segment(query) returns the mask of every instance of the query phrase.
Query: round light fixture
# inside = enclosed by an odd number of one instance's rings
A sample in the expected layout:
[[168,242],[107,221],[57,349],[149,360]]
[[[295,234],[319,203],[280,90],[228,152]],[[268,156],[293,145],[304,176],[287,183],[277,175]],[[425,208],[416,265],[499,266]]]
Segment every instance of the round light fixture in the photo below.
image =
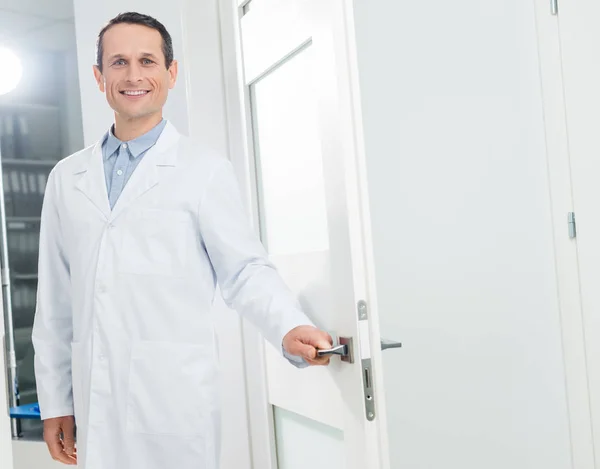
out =
[[2,68],[0,70],[0,96],[8,93],[15,89],[19,82],[22,76],[22,67],[21,62],[15,53],[8,48],[0,46],[0,64],[2,64]]

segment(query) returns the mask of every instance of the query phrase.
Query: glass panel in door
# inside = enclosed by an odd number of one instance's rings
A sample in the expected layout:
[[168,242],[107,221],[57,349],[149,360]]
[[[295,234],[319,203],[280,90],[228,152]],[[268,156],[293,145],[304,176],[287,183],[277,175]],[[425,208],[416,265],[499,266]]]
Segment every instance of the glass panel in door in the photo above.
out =
[[[310,44],[271,70],[250,86],[255,146],[255,163],[260,212],[261,236],[270,256],[287,283],[297,295],[306,313],[320,326],[326,328],[330,320],[327,316],[330,309],[329,277],[329,232],[323,174],[322,156],[312,75],[313,65],[313,53]],[[331,469],[342,469],[344,465],[343,431],[317,415],[312,418],[296,413],[291,409],[280,408],[275,403],[274,412],[279,467],[283,469],[302,469],[309,466],[309,460],[330,461],[324,467]],[[323,400],[335,405],[334,396],[323,396]],[[297,374],[298,386],[302,386],[302,376]],[[269,373],[277,373],[277,369],[270,366]],[[303,370],[303,374],[320,370]]]

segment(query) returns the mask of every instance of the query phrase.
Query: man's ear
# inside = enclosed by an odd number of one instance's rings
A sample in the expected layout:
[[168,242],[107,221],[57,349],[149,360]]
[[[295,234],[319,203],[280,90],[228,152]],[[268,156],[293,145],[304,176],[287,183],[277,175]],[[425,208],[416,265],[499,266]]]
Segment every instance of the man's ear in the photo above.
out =
[[170,76],[169,83],[169,89],[173,89],[176,83],[177,78],[178,74],[178,64],[177,60],[173,60],[173,61],[171,65],[168,70]]
[[98,85],[100,91],[104,93],[105,91],[105,85],[104,78],[102,73],[97,65],[93,65],[93,72]]

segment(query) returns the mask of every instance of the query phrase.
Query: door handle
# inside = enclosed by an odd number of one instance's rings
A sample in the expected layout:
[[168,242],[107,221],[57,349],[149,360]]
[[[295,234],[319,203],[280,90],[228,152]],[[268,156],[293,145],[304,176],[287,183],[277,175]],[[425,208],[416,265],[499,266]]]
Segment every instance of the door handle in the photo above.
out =
[[[352,348],[352,338],[344,337],[339,337],[339,344],[329,349],[322,349],[317,351],[317,356],[319,357],[336,355],[341,357],[342,362],[354,363]],[[384,350],[402,347],[402,343],[385,339],[381,339],[381,350]]]
[[402,343],[389,340],[385,339],[381,339],[381,350],[383,351],[389,349],[396,348],[400,348],[402,347]]
[[349,363],[354,363],[353,352],[353,342],[352,338],[348,337],[339,337],[339,345],[333,346],[332,348],[328,349],[317,350],[317,357],[337,355],[341,357],[341,361]]
[[320,356],[335,355],[346,356],[348,353],[348,349],[347,345],[343,344],[341,344],[328,349],[318,350],[317,354]]

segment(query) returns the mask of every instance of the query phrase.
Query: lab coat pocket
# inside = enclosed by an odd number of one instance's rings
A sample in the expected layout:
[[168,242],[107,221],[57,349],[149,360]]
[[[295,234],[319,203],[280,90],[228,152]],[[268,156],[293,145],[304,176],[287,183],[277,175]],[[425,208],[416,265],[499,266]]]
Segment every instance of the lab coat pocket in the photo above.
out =
[[119,258],[119,270],[124,273],[146,275],[181,276],[185,274],[185,267],[187,262],[188,248],[193,229],[191,221],[186,213],[160,209],[142,209],[132,214],[127,224],[123,225],[123,234],[121,250]]
[[162,435],[199,436],[210,430],[209,418],[215,406],[216,368],[214,354],[209,346],[164,342],[155,342],[143,341],[133,344],[130,366],[128,406],[127,413],[127,427],[129,432]]

